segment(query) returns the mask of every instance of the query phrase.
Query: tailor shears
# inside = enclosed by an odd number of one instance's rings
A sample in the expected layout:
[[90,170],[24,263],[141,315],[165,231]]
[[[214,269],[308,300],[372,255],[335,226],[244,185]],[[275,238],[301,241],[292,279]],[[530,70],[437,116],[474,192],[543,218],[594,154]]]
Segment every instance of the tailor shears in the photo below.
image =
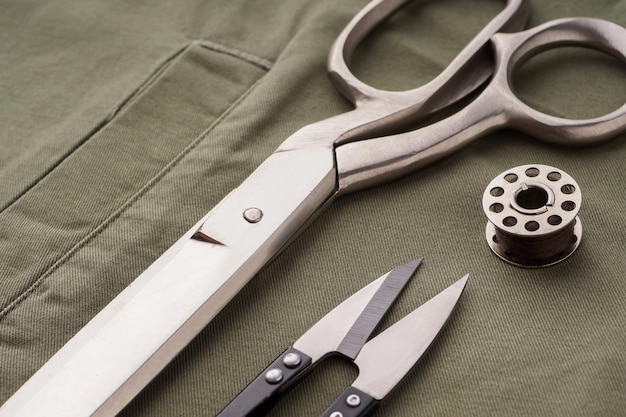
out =
[[[353,18],[331,48],[328,64],[329,74],[339,91],[356,106],[352,111],[302,128],[289,137],[237,188],[229,194],[81,330],[0,408],[0,417],[115,415],[167,365],[260,269],[276,255],[321,210],[339,195],[396,178],[448,155],[488,131],[507,126],[517,128],[552,143],[578,145],[598,143],[626,129],[626,104],[604,116],[587,120],[569,120],[542,114],[518,100],[509,84],[515,68],[538,52],[558,46],[575,44],[600,49],[626,63],[626,28],[603,20],[580,18],[555,20],[520,33],[526,23],[529,8],[525,0],[507,0],[505,8],[484,27],[439,76],[420,88],[401,92],[383,91],[364,84],[351,73],[347,63],[361,39],[409,0],[374,0]],[[429,120],[467,104],[449,116],[420,128]]]
[[380,401],[396,386],[430,346],[445,324],[453,311],[467,282],[467,275],[456,282],[371,340],[367,341],[376,326],[420,264],[420,259],[396,268],[371,283],[344,301],[306,331],[291,347],[287,349],[274,361],[229,404],[216,417],[244,417],[264,415],[282,393],[296,383],[318,363],[329,354],[338,354],[353,361],[359,369],[358,377],[321,416],[328,417],[365,417],[374,412]]

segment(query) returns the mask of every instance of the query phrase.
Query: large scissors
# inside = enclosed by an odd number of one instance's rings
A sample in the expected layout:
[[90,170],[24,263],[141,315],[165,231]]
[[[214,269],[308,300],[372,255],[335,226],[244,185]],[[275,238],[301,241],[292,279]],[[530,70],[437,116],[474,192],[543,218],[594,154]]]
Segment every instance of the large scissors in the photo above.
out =
[[[238,187],[229,194],[81,330],[34,375],[0,408],[0,417],[63,416],[112,416],[119,412],[233,298],[242,287],[330,202],[344,193],[388,181],[446,156],[488,131],[505,126],[516,128],[553,143],[579,145],[599,143],[626,129],[626,104],[605,116],[586,120],[568,120],[540,113],[517,99],[510,86],[513,70],[535,54],[557,46],[575,44],[600,49],[626,63],[626,29],[606,21],[585,18],[556,20],[517,34],[525,25],[529,9],[525,0],[508,0],[505,7],[461,52],[437,78],[420,88],[403,92],[382,91],[360,82],[349,70],[348,62],[357,45],[370,31],[409,0],[374,0],[358,13],[339,36],[330,52],[328,70],[339,91],[356,105],[353,111],[304,127],[291,136]],[[485,88],[475,99],[450,116],[419,129],[412,129],[476,93],[481,86]]]

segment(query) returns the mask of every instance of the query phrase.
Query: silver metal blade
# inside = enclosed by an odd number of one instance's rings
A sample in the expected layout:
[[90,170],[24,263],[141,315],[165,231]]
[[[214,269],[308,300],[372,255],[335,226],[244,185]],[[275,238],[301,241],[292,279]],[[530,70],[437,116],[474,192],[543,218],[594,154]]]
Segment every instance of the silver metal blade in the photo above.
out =
[[400,381],[416,363],[432,343],[447,321],[455,307],[465,287],[468,277],[466,275],[373,339],[365,345],[355,362],[359,369],[359,375],[352,386],[370,395],[374,398],[380,400],[386,396]]
[[[0,417],[23,417],[40,416],[57,417],[114,416],[162,370],[169,362],[237,293],[334,192],[336,183],[331,149],[319,149],[274,153],[244,182],[211,211],[196,228],[191,230],[170,250],[107,306],[16,392],[0,409]],[[245,214],[249,208],[257,208],[265,214],[262,219],[248,220]]]
[[421,263],[421,258],[400,266],[382,276],[357,292],[336,307],[316,323],[302,336],[294,343],[293,347],[309,355],[314,362],[331,352],[341,353],[353,359],[359,352],[379,322]]

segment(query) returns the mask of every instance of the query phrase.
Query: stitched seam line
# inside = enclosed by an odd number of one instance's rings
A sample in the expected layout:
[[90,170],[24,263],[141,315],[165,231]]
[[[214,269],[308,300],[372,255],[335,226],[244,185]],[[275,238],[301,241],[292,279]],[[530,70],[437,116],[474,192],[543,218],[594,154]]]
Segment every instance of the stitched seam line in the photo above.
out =
[[254,83],[234,102],[203,132],[180,152],[139,190],[135,193],[102,222],[72,247],[56,261],[37,279],[25,290],[4,308],[0,312],[0,320],[3,318],[25,300],[41,283],[66,262],[83,247],[102,232],[143,195],[147,192],[155,185],[192,150],[207,137],[210,132],[238,106],[257,86],[261,82],[262,77]]
[[43,172],[23,189],[22,191],[0,208],[0,213],[4,212],[18,201],[31,190],[40,182],[49,175],[70,156],[106,126],[125,108],[135,99],[157,81],[175,59],[195,44],[213,51],[226,54],[242,60],[268,71],[272,68],[273,62],[250,53],[233,48],[208,40],[194,40],[179,49],[169,56],[151,72],[147,78],[143,81],[133,90],[105,117],[101,120],[91,129],[76,143],[64,153]]
[[180,48],[168,57],[151,72],[147,78],[143,81],[114,108],[106,117],[101,120],[92,128],[77,142],[64,153],[43,172],[11,200],[6,203],[3,207],[0,207],[0,213],[4,212],[18,201],[31,190],[40,182],[49,175],[69,157],[112,121],[121,111],[125,107],[160,78],[161,74],[169,68],[169,64],[190,47],[191,43]]
[[194,41],[194,43],[203,47],[210,50],[223,53],[239,58],[257,66],[267,71],[271,69],[273,65],[273,62],[264,58],[242,51],[221,44],[206,40],[197,40],[199,41]]

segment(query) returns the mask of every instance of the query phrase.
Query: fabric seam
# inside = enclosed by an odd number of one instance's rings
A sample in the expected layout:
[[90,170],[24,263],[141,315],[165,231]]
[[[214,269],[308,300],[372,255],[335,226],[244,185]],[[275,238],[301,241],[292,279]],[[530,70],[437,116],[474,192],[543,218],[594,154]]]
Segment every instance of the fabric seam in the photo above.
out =
[[193,45],[198,45],[206,49],[231,56],[258,67],[269,72],[273,65],[273,61],[215,42],[207,40],[194,40],[185,44],[163,60],[144,80],[125,97],[102,119],[93,127],[78,141],[64,153],[60,155],[58,159],[52,163],[50,167],[43,172],[30,183],[26,185],[22,191],[0,208],[0,213],[4,212],[20,200],[23,196],[27,194],[67,159],[111,122],[130,104],[157,81],[159,80],[161,75],[169,68],[171,63]]
[[4,212],[32,190],[38,184],[49,175],[68,158],[106,126],[130,103],[159,79],[161,75],[178,56],[188,49],[191,43],[189,43],[178,49],[157,66],[144,80],[116,105],[112,111],[111,111],[93,127],[76,143],[64,153],[46,170],[37,178],[25,187],[22,192],[17,195],[3,207],[0,207],[0,213]]
[[233,48],[208,40],[199,40],[192,42],[198,45],[210,50],[223,53],[243,60],[255,65],[267,71],[271,69],[273,65],[273,62],[269,60],[250,53]]
[[256,81],[223,112],[197,137],[184,148],[154,176],[145,184],[114,211],[104,220],[52,264],[46,271],[18,296],[16,297],[0,311],[0,321],[5,317],[25,300],[54,272],[71,258],[76,253],[102,232],[147,192],[171,171],[182,159],[205,139],[212,130],[218,125],[243,101],[244,101],[263,79],[262,77]]

